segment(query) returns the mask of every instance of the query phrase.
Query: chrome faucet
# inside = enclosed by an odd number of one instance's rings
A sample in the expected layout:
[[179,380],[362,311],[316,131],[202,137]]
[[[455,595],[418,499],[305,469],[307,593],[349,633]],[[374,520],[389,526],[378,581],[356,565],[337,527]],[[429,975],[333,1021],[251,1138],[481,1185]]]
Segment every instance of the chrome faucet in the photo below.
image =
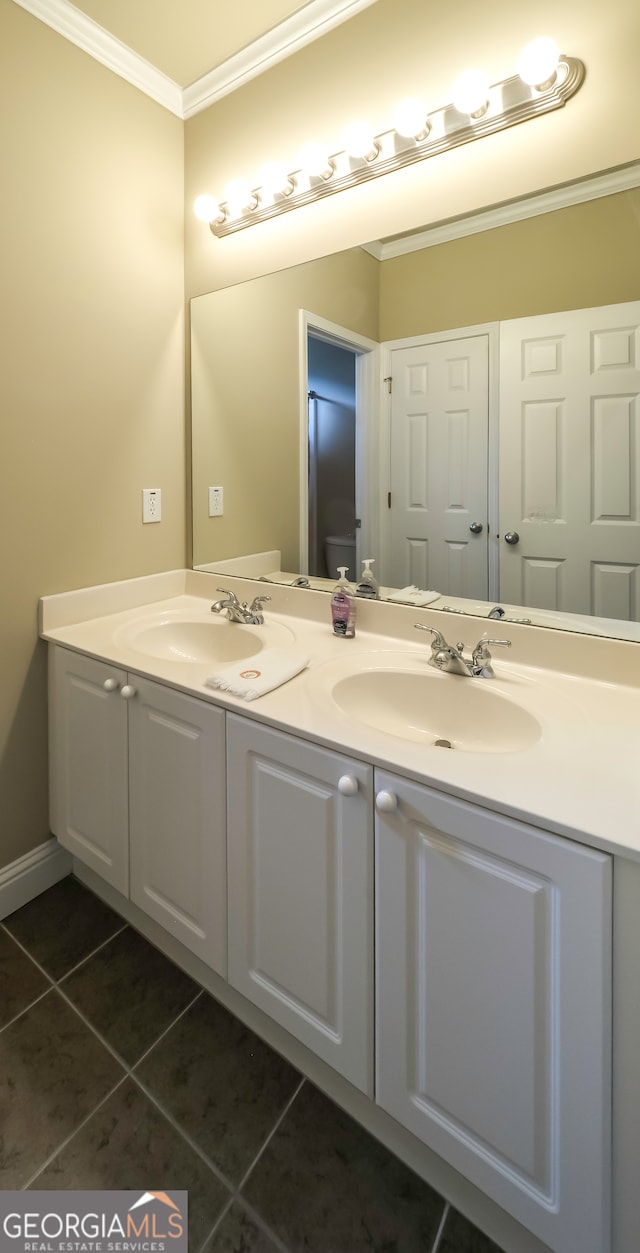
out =
[[215,602],[211,606],[211,612],[219,614],[225,611],[230,622],[254,625],[260,625],[264,623],[264,617],[262,609],[262,604],[271,600],[270,595],[255,596],[250,606],[245,602],[240,603],[234,592],[218,587],[217,591],[226,598]]
[[464,657],[463,652],[465,645],[459,641],[455,647],[449,644],[437,629],[421,624],[415,624],[415,628],[429,632],[433,635],[429,664],[442,672],[465,675],[471,677],[481,677],[490,678],[494,676],[489,646],[511,647],[511,640],[489,640],[484,637],[474,647],[470,660]]

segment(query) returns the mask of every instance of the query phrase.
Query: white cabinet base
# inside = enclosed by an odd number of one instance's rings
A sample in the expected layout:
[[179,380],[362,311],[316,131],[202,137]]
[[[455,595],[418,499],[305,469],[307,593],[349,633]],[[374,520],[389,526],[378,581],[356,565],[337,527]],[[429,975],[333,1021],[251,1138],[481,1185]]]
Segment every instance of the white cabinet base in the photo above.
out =
[[119,694],[126,683],[126,673],[108,664],[64,648],[49,646],[50,774],[50,825],[63,847],[83,861],[120,892],[127,896],[129,882],[127,702]]
[[384,1108],[559,1253],[609,1253],[610,1238],[611,880],[611,857],[379,771],[375,787],[398,797],[397,810],[377,814],[377,1100]]
[[373,910],[372,769],[336,753],[234,715],[227,715],[228,776],[229,980],[237,989],[369,1095],[373,1095]]
[[226,976],[227,919],[226,914],[226,825],[224,712],[207,703],[142,678],[135,678],[135,697],[129,701],[130,781],[130,895],[132,900],[220,974]]

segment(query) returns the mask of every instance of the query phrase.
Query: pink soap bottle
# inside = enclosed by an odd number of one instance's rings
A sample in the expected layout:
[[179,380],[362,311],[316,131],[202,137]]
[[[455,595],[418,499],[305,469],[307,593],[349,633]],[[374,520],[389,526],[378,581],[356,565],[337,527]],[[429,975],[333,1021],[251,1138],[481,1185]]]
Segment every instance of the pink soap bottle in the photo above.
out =
[[353,637],[355,633],[355,600],[349,583],[346,577],[348,567],[338,567],[340,578],[334,589],[331,599],[331,615],[333,632],[337,635],[345,637]]

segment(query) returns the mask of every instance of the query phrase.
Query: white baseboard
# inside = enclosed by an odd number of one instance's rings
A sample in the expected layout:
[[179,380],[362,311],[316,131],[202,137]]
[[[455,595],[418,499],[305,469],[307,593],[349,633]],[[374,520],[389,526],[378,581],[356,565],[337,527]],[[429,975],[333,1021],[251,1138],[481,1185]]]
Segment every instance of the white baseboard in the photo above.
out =
[[72,858],[58,843],[54,837],[50,837],[36,848],[0,870],[0,921],[37,896],[70,873],[72,868]]

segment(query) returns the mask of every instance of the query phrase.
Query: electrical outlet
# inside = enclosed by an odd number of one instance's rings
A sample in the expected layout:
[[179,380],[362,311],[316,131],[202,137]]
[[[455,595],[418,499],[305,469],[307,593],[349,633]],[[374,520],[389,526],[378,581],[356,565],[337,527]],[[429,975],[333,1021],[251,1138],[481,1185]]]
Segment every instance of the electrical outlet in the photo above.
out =
[[210,486],[208,490],[209,492],[209,517],[222,516],[224,512],[223,486]]
[[142,495],[143,501],[143,510],[142,519],[143,523],[153,523],[161,521],[161,488],[154,489],[143,489]]

